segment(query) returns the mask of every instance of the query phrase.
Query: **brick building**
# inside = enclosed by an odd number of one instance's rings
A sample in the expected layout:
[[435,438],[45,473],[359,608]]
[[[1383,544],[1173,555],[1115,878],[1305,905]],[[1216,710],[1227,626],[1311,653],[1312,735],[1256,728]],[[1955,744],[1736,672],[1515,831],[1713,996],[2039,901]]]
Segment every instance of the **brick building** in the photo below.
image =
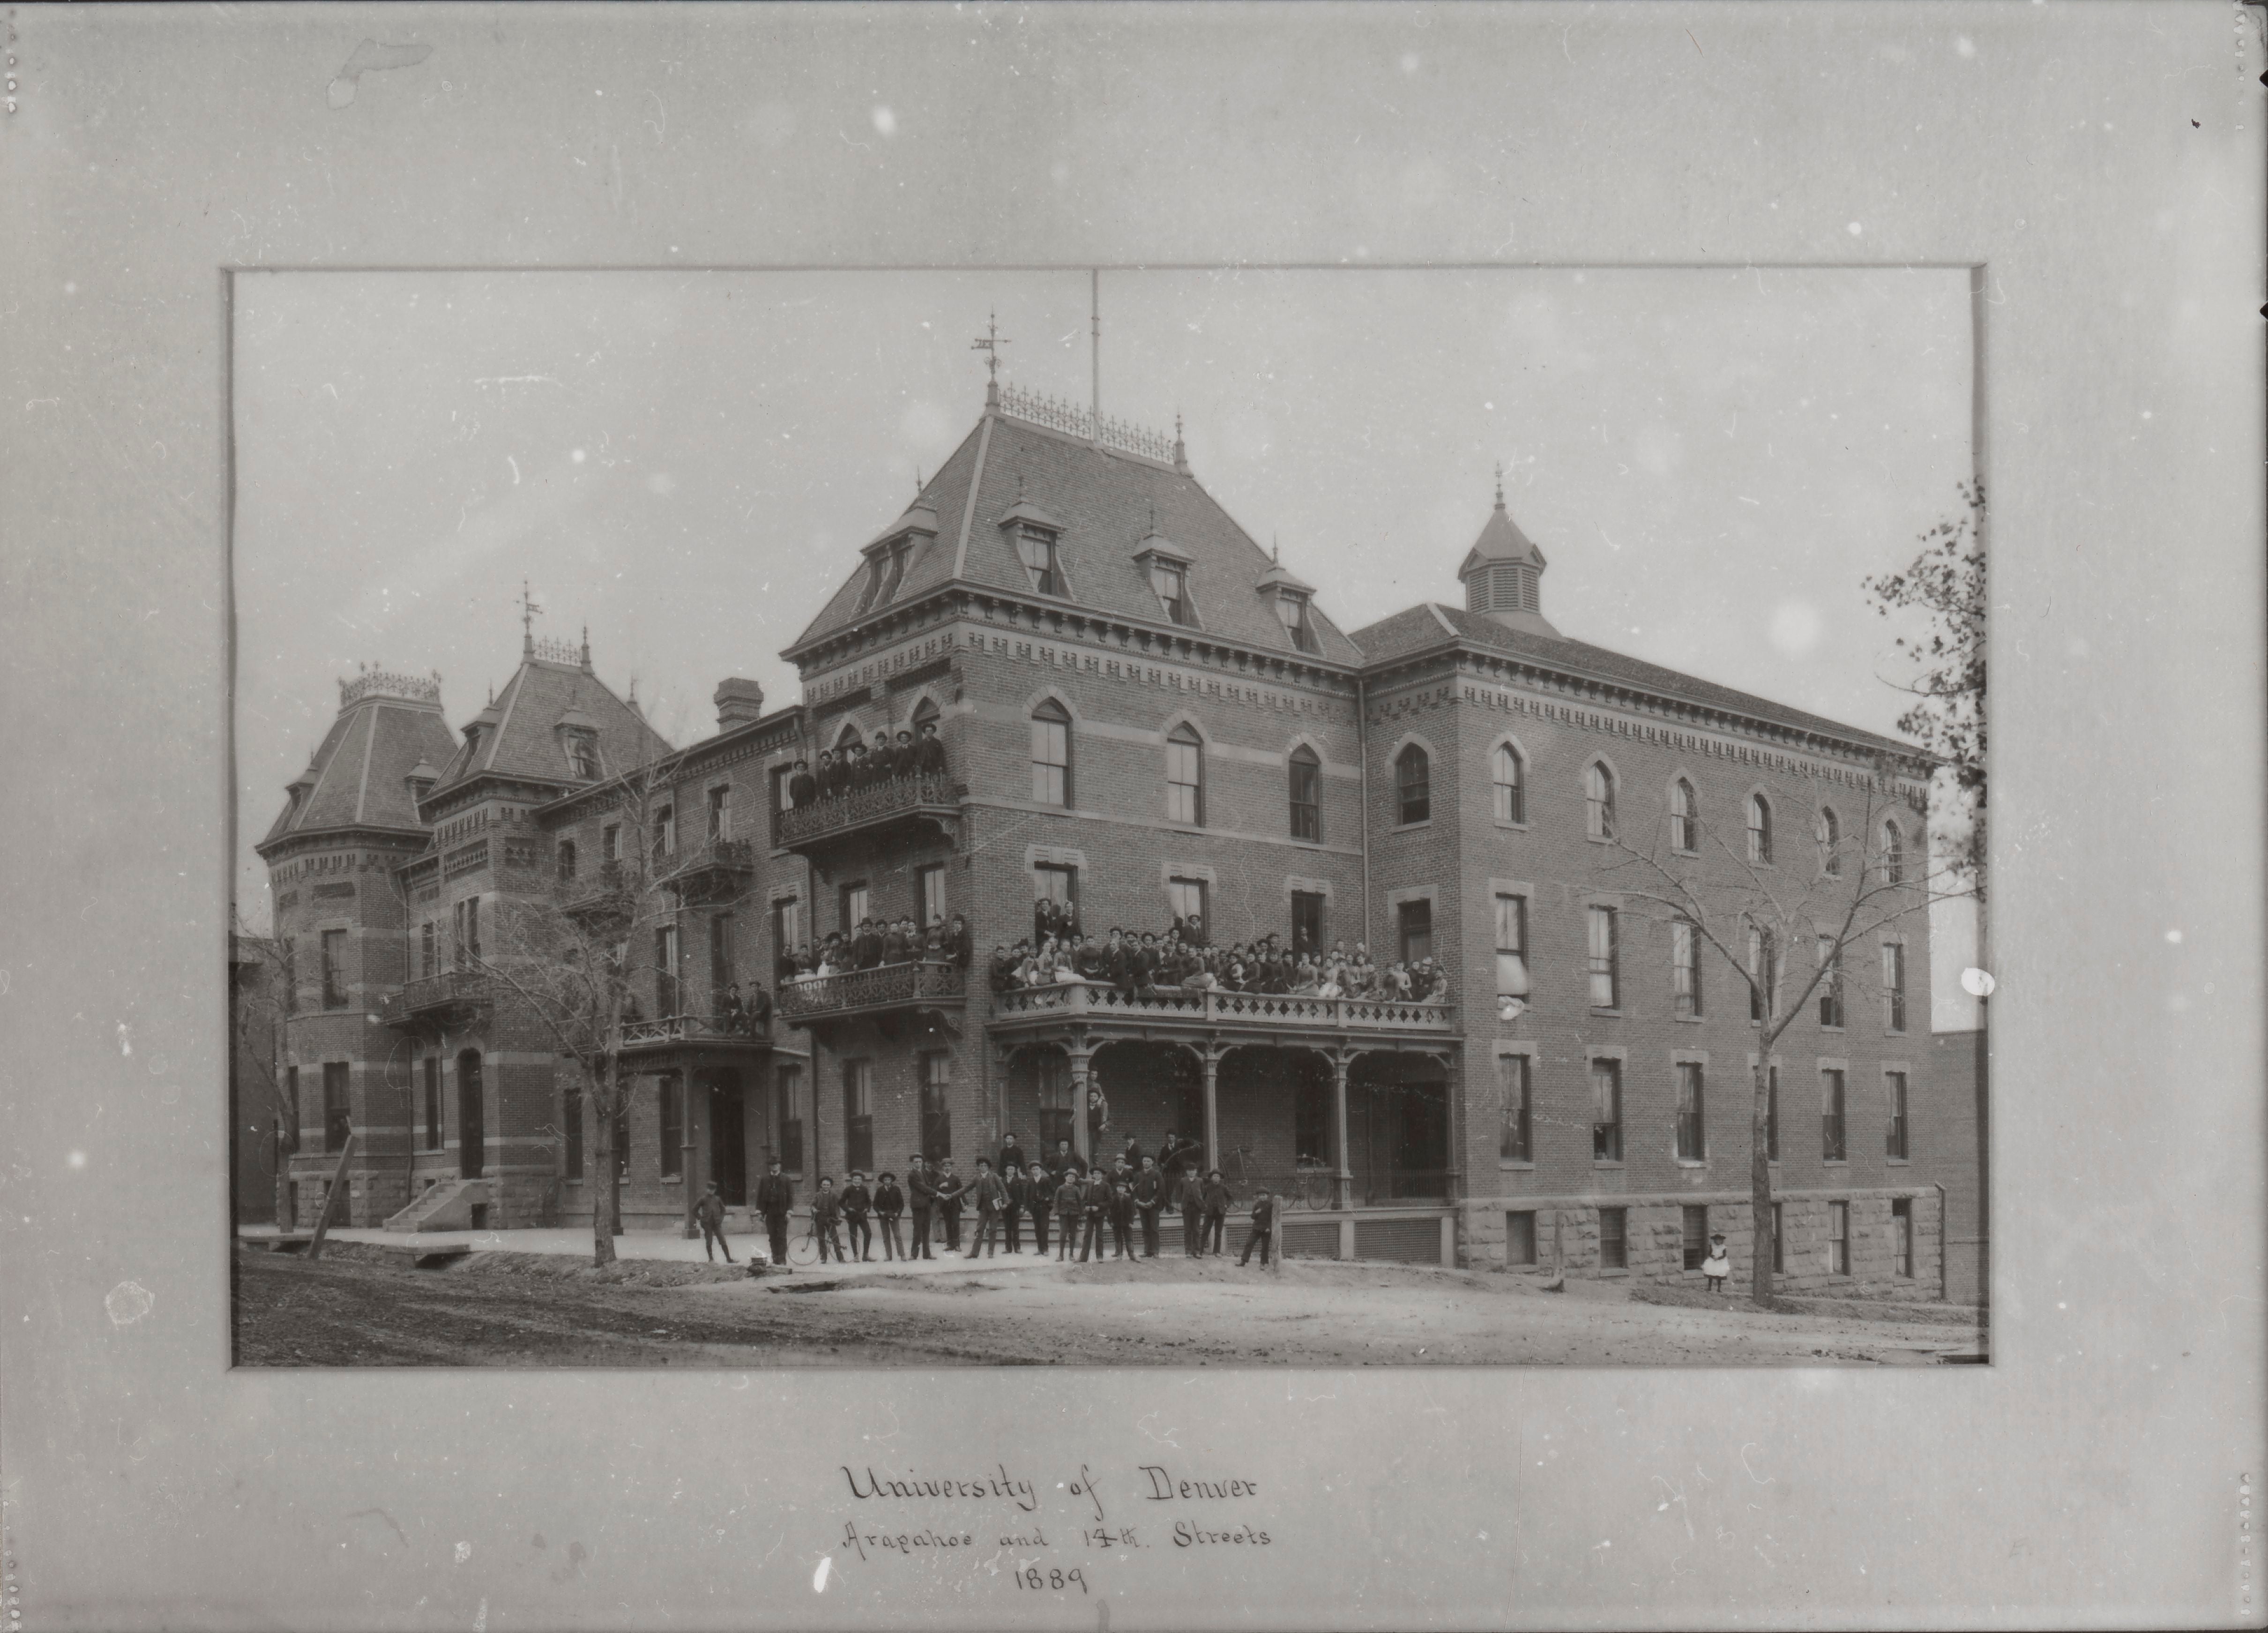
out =
[[[710,1177],[738,1204],[770,1159],[801,1178],[903,1166],[909,1151],[953,1156],[964,1173],[1012,1129],[1028,1151],[1191,1136],[1229,1173],[1301,1191],[1284,1232],[1291,1252],[1683,1276],[1713,1230],[1747,1257],[1753,1009],[1746,981],[1638,890],[1646,858],[1722,893],[1852,869],[1885,879],[1921,855],[1925,764],[1911,748],[1561,636],[1543,614],[1546,559],[1497,502],[1461,565],[1462,604],[1421,604],[1349,633],[1204,490],[1173,440],[994,388],[976,426],[791,647],[802,699],[767,715],[752,682],[724,682],[714,735],[674,750],[595,676],[589,654],[525,640],[520,670],[453,744],[430,683],[364,676],[268,840],[279,935],[331,974],[304,972],[289,1053],[307,1088],[298,1179],[320,1181],[326,1127],[343,1115],[367,1132],[349,1202],[355,1223],[528,1224],[586,1215],[601,1150],[615,1152],[631,1224],[674,1221]],[[1778,1040],[1771,1128],[1785,1282],[1940,1293],[1943,1157],[1980,1148],[1928,1093],[1927,934],[1918,887],[1911,916],[1845,954],[1851,967]],[[1101,986],[991,993],[986,955],[1030,932],[1039,899],[1074,905],[1085,929],[1155,930],[1195,913],[1217,942],[1366,943],[1383,959],[1436,956],[1452,972],[1448,1002],[1418,1004],[1214,993],[1133,1000]],[[627,941],[647,995],[620,1038],[635,1091],[619,1128],[593,1127],[538,1025],[471,964],[516,903],[571,914],[630,868],[653,906]],[[725,994],[775,979],[780,955],[871,917],[926,923],[959,915],[973,932],[973,966],[906,962],[778,986],[770,1028],[726,1024]],[[795,762],[933,724],[947,769],[790,809]],[[1764,943],[1766,964],[1800,992],[1810,949]]]

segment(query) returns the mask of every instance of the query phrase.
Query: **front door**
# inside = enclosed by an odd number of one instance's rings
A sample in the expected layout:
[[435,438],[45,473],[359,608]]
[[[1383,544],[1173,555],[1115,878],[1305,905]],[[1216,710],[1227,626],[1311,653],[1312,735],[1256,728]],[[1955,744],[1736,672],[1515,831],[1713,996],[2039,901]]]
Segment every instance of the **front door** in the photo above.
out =
[[459,1110],[460,1175],[465,1179],[477,1179],[483,1175],[484,1152],[484,1097],[481,1055],[475,1050],[460,1052],[457,1063],[457,1083]]
[[745,1107],[740,1080],[738,1072],[718,1073],[709,1089],[710,1176],[718,1185],[724,1201],[729,1206],[744,1207],[747,1203]]
[[1403,1086],[1399,1098],[1398,1135],[1393,1155],[1395,1172],[1390,1192],[1395,1198],[1428,1199],[1447,1196],[1447,1131],[1446,1085],[1419,1083]]

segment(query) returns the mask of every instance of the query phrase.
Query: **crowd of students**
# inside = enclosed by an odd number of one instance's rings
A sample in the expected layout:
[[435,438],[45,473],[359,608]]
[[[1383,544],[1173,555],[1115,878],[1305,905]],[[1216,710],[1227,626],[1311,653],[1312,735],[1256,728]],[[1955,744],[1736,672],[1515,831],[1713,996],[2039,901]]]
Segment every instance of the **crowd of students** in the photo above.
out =
[[917,740],[910,729],[899,729],[894,742],[887,729],[877,730],[871,748],[855,740],[835,750],[822,750],[815,771],[805,760],[795,761],[786,787],[791,806],[798,809],[871,786],[903,778],[941,776],[948,770],[945,750],[934,721],[924,721]]
[[832,932],[815,948],[807,942],[792,950],[783,949],[777,960],[778,979],[784,984],[899,964],[916,962],[942,963],[965,968],[971,960],[971,938],[963,916],[955,914],[950,921],[921,928],[910,915],[891,920],[867,917],[850,932]]
[[[932,1164],[917,1152],[909,1156],[903,1184],[895,1171],[851,1171],[838,1188],[832,1176],[820,1176],[810,1206],[821,1261],[872,1262],[878,1237],[885,1260],[935,1259],[937,1248],[968,1258],[1022,1253],[1022,1226],[1030,1223],[1035,1253],[1045,1260],[1049,1251],[1049,1222],[1055,1222],[1058,1260],[1135,1257],[1138,1230],[1142,1260],[1159,1257],[1160,1216],[1169,1208],[1181,1213],[1186,1256],[1223,1255],[1227,1215],[1237,1201],[1218,1170],[1199,1174],[1197,1144],[1171,1133],[1153,1156],[1132,1138],[1111,1164],[1082,1160],[1065,1140],[1046,1158],[1027,1160],[1011,1132],[994,1158],[976,1158],[974,1175],[961,1177],[950,1156]],[[764,1218],[774,1264],[785,1263],[794,1186],[775,1162],[757,1187],[754,1210]],[[1271,1261],[1276,1203],[1264,1187],[1254,1195],[1240,1265],[1248,1264],[1256,1248],[1263,1267]],[[963,1248],[964,1216],[974,1212],[968,1245]],[[910,1240],[899,1236],[900,1221],[910,1215]],[[711,1249],[723,1245],[720,1213]],[[703,1215],[704,1240],[713,1228]]]
[[996,994],[1073,981],[1108,985],[1132,995],[1209,991],[1426,1003],[1448,1002],[1449,981],[1446,968],[1431,957],[1378,964],[1360,942],[1351,951],[1343,940],[1329,950],[1292,950],[1274,935],[1225,947],[1211,945],[1197,914],[1177,919],[1165,932],[1130,932],[1114,925],[1105,938],[1087,938],[1078,927],[1076,905],[1042,902],[1032,938],[993,949],[988,974]]

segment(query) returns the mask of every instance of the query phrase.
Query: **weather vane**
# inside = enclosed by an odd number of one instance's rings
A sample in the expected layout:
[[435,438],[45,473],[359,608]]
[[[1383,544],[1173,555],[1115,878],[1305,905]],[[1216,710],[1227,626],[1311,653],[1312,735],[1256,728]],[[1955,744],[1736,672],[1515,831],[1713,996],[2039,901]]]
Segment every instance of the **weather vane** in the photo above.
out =
[[997,386],[997,375],[999,360],[998,346],[1012,343],[1008,339],[998,336],[997,329],[997,313],[989,313],[988,317],[988,329],[986,335],[972,341],[972,349],[988,352],[988,371],[991,383]]
[[524,650],[533,651],[532,618],[542,610],[532,599],[528,580],[524,578],[522,595],[520,601],[523,617]]

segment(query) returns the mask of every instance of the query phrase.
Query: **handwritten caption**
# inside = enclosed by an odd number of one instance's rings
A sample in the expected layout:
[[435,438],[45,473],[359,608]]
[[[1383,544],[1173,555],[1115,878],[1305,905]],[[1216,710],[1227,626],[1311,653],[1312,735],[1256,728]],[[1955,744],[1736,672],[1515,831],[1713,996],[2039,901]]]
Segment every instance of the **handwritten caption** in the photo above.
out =
[[1149,1463],[1098,1477],[1083,1463],[1075,1474],[1053,1482],[1024,1476],[1001,1463],[986,1472],[970,1474],[841,1466],[850,1496],[864,1507],[843,1525],[842,1554],[867,1564],[899,1560],[929,1560],[964,1552],[1007,1553],[1015,1561],[1007,1577],[1012,1589],[1083,1595],[1094,1592],[1088,1568],[1131,1561],[1147,1550],[1260,1550],[1272,1546],[1258,1480]]

